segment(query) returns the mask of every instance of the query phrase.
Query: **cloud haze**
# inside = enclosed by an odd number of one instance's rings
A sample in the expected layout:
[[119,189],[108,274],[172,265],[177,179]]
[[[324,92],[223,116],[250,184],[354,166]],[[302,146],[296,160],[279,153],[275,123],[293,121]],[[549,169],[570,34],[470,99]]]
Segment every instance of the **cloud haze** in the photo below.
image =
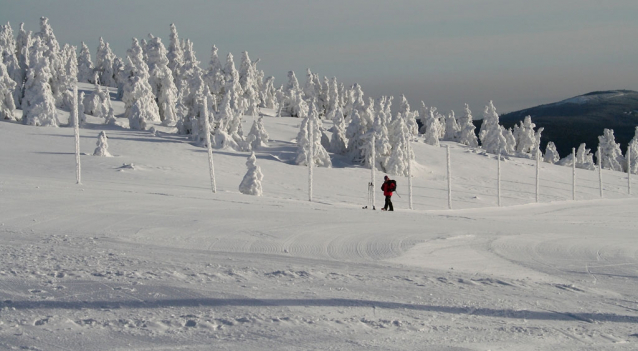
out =
[[480,116],[483,106],[492,98],[501,113],[555,101],[594,90],[615,89],[638,89],[638,72],[636,68],[638,28],[638,4],[635,0],[603,2],[586,0],[572,1],[453,0],[447,1],[413,0],[334,0],[312,1],[288,0],[256,1],[243,0],[223,1],[165,1],[161,0],[113,1],[22,1],[0,0],[0,23],[11,22],[15,32],[20,22],[24,22],[27,30],[38,31],[39,16],[48,16],[59,42],[77,45],[84,40],[95,55],[99,37],[104,36],[118,56],[124,56],[132,37],[144,38],[151,32],[168,43],[169,23],[176,23],[180,37],[193,40],[199,61],[206,67],[212,44],[217,45],[222,56],[231,51],[237,58],[241,51],[248,51],[252,59],[261,58],[259,66],[266,74],[275,76],[278,84],[284,83],[287,70],[294,70],[303,85],[306,68],[348,84],[359,82],[368,96],[406,94],[413,108],[418,108],[421,100],[444,111],[454,109],[460,113],[464,102],[469,102],[476,116]]

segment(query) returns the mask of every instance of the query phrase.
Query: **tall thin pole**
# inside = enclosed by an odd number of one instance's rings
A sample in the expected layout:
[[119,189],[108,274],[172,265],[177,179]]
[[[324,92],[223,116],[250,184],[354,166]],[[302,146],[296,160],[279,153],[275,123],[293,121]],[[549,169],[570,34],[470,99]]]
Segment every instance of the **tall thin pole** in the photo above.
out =
[[309,201],[312,202],[313,194],[313,177],[314,155],[314,121],[312,117],[308,117],[308,126],[309,146],[308,169],[308,191]]
[[408,137],[407,145],[408,153],[408,181],[409,203],[409,209],[413,211],[413,203],[412,184],[412,174],[411,170],[412,166],[412,151],[410,137]]
[[603,188],[602,169],[602,160],[603,156],[602,155],[600,146],[599,145],[597,149],[598,159],[599,181],[600,195],[601,199],[602,198],[604,197]]
[[216,184],[214,168],[214,163],[213,156],[210,133],[210,125],[208,117],[207,99],[205,96],[204,100],[203,105],[205,123],[206,141],[208,154],[209,168],[212,193],[216,193]]
[[76,83],[73,90],[73,105],[72,111],[74,122],[75,151],[76,165],[76,178],[77,184],[81,184],[81,174],[80,151],[80,145],[79,124],[78,101],[78,88]]
[[573,159],[572,166],[572,200],[576,200],[576,148],[572,148],[572,161]]
[[452,210],[452,189],[451,168],[451,164],[450,147],[448,144],[446,148],[447,150],[447,170],[448,200],[448,209]]
[[501,205],[501,150],[499,149],[497,157],[497,203],[500,208]]
[[371,165],[371,179],[370,184],[372,204],[372,209],[375,209],[376,195],[374,189],[375,191],[375,184],[376,162],[376,138],[374,134],[372,136],[371,144],[372,142],[371,149],[372,156]]
[[540,193],[540,150],[537,150],[536,155],[536,203],[540,202],[539,201]]
[[629,146],[627,149],[627,168],[628,188],[628,193],[630,196],[632,192],[631,189],[631,149]]

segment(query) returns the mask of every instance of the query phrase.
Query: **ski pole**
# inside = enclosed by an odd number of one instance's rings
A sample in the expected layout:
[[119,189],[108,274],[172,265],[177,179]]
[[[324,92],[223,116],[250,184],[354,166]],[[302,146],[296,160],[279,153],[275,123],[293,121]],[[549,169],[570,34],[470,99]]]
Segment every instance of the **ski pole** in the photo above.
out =
[[399,196],[400,199],[402,197],[397,193],[399,192],[395,191],[396,195]]

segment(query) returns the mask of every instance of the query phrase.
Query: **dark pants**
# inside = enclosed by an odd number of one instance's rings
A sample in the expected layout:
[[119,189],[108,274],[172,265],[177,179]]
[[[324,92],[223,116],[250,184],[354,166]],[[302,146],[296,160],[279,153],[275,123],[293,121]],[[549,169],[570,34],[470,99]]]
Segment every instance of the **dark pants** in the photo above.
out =
[[385,210],[393,211],[393,205],[391,201],[391,196],[386,196],[385,199],[385,204],[383,208]]

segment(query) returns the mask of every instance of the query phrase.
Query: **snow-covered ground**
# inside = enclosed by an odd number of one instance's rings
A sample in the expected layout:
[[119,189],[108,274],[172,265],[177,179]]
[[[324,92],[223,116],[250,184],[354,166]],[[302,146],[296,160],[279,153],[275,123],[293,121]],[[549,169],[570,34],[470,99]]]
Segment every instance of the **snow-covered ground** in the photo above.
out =
[[[238,192],[248,154],[227,150],[214,150],[218,193],[211,193],[206,149],[196,147],[167,128],[158,126],[156,133],[102,125],[93,118],[81,132],[82,185],[76,185],[73,129],[0,124],[0,349],[55,350],[327,350],[638,350],[638,198],[627,195],[627,175],[604,170],[605,199],[599,199],[598,172],[577,170],[577,201],[572,201],[571,168],[542,164],[540,204],[535,203],[535,167],[531,160],[511,158],[502,163],[502,208],[496,207],[496,158],[451,143],[453,210],[447,210],[446,148],[414,143],[417,163],[413,181],[414,210],[408,210],[407,178],[397,177],[400,197],[394,196],[395,213],[365,210],[370,170],[349,165],[346,159],[333,155],[333,169],[315,168],[313,202],[307,201],[308,169],[288,163],[293,157],[300,119],[263,117],[272,142],[255,155],[264,174],[264,197],[247,196]],[[106,130],[111,157],[92,157],[99,131]],[[382,205],[381,191],[377,190],[377,208]],[[377,171],[377,189],[384,174]],[[253,122],[248,117],[244,130]]]

